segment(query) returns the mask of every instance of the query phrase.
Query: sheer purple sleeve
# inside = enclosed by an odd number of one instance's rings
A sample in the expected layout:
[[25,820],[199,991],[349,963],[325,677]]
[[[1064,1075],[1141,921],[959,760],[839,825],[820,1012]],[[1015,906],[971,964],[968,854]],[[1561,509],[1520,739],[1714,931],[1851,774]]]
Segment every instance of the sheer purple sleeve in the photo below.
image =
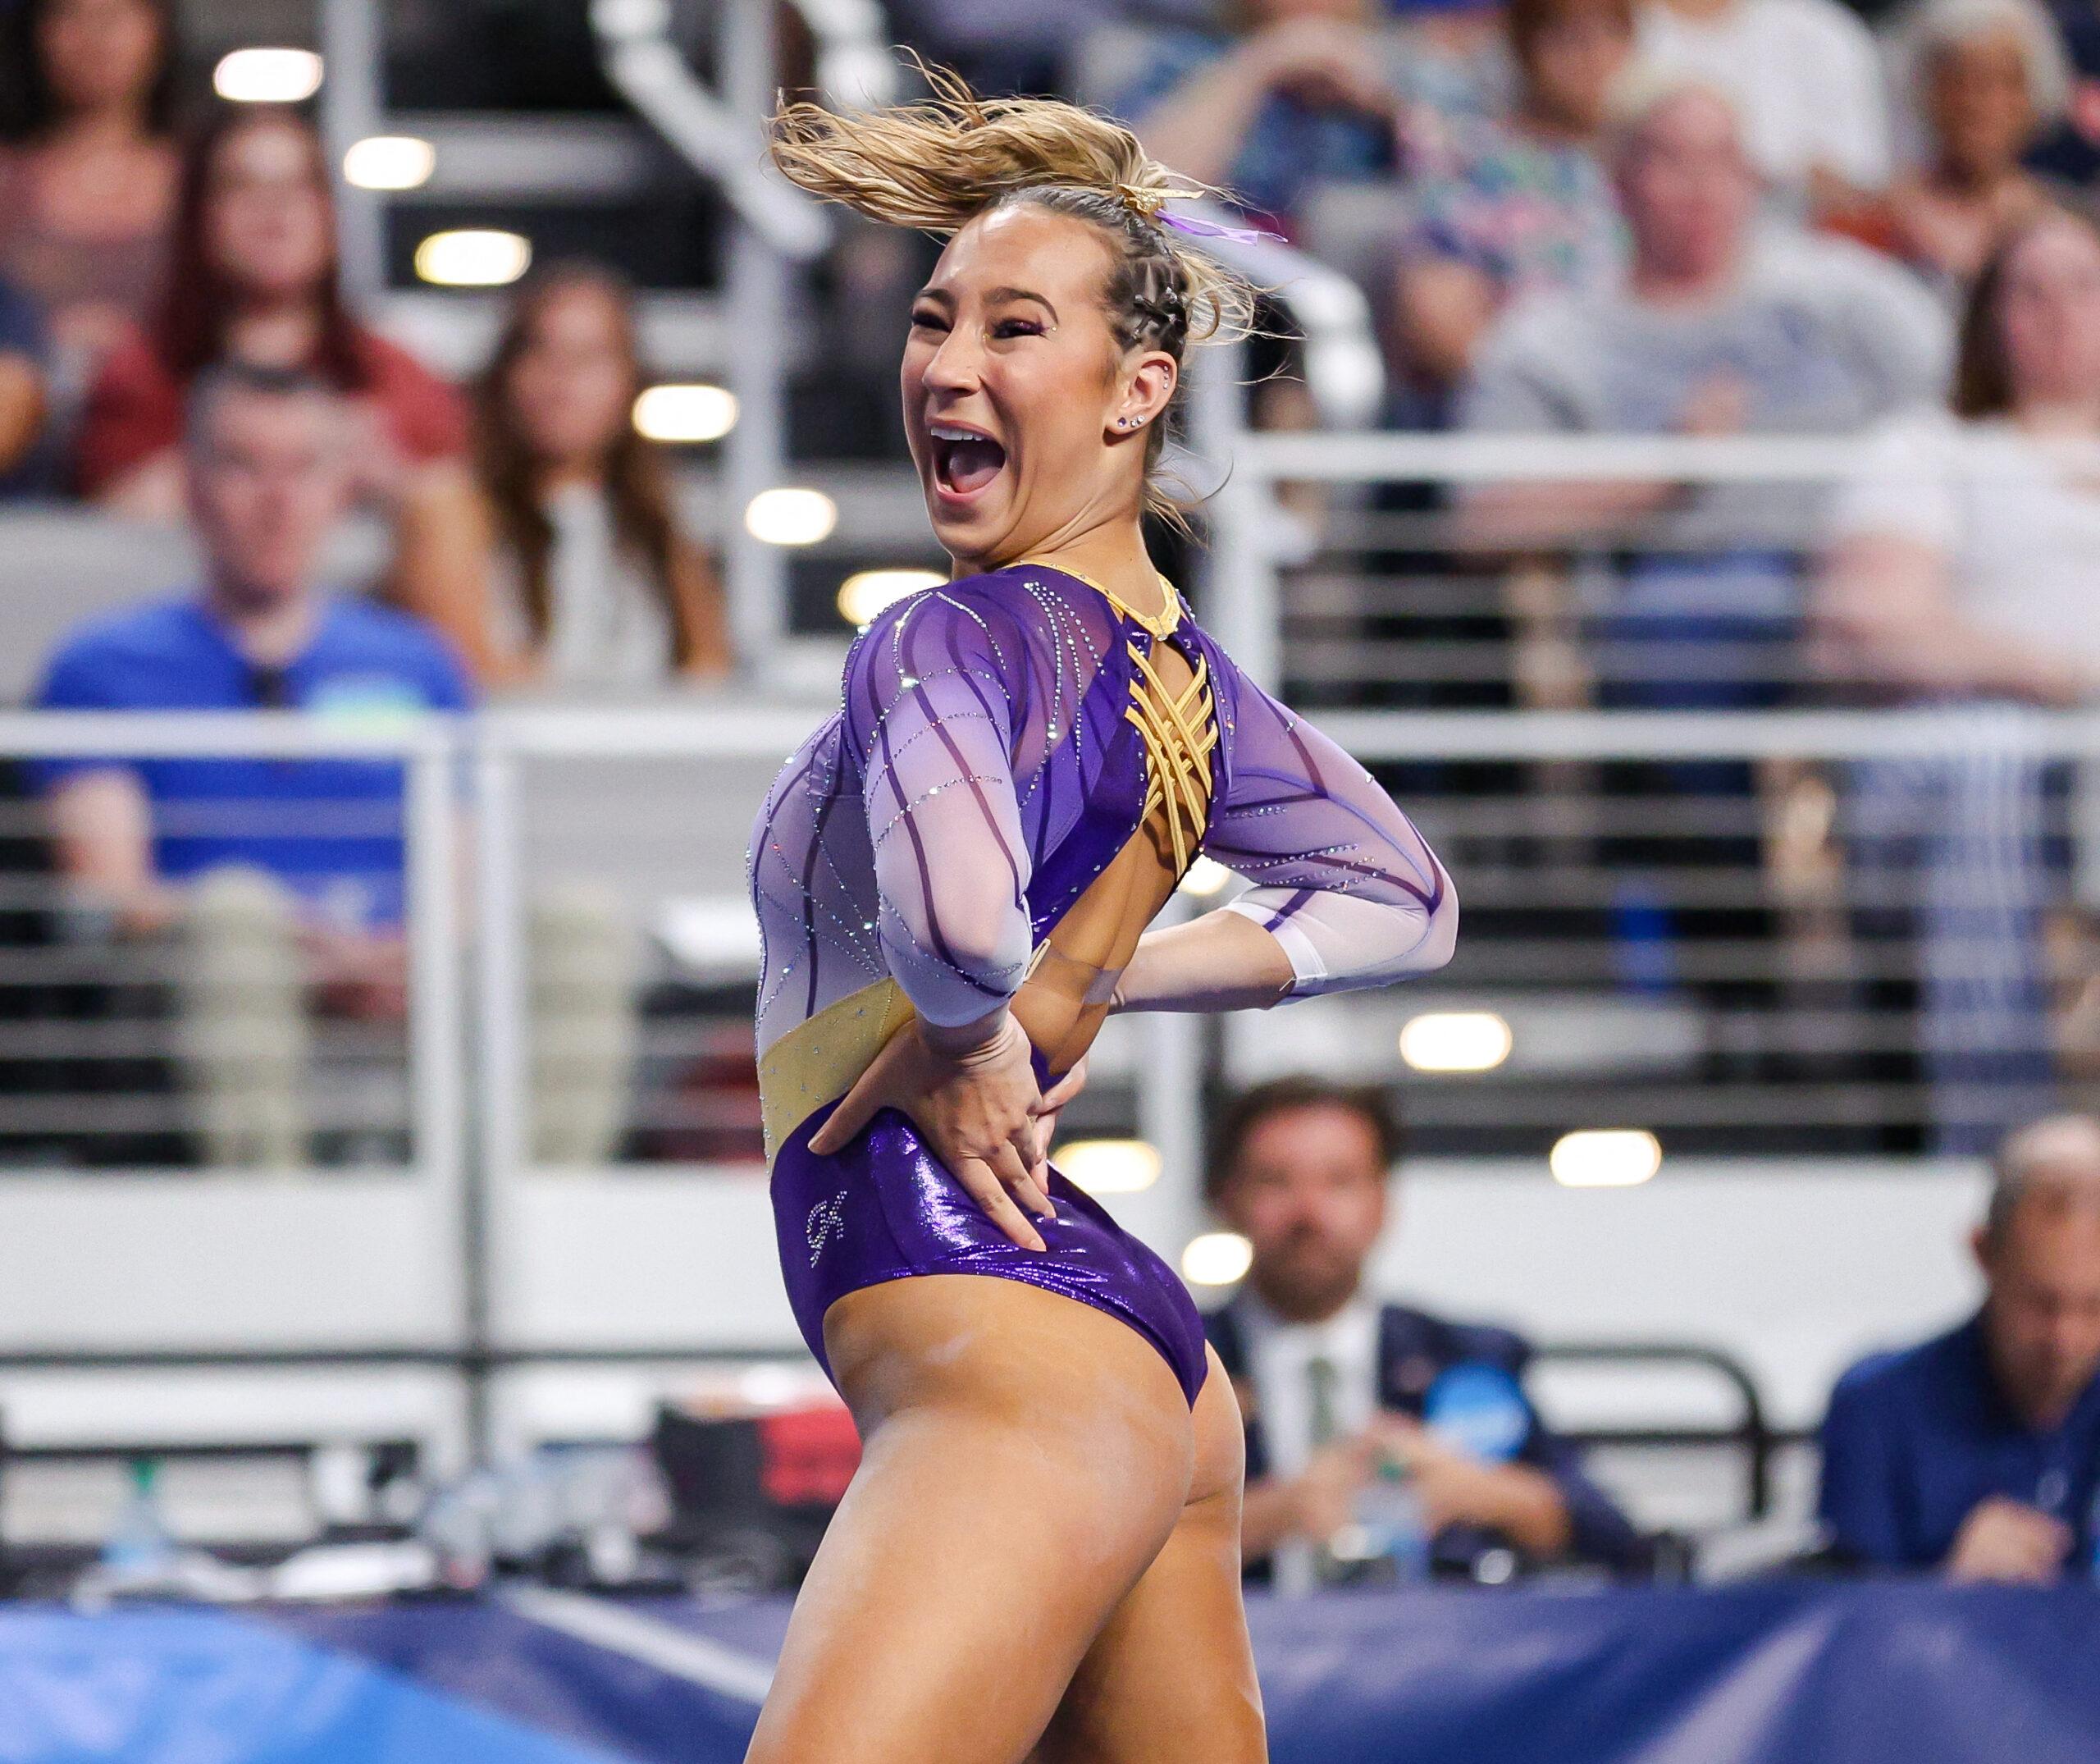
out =
[[1230,741],[1230,784],[1204,839],[1204,852],[1255,884],[1228,906],[1271,933],[1285,950],[1296,977],[1294,997],[1376,986],[1439,968],[1454,948],[1458,908],[1451,880],[1425,841],[1381,787],[1344,750],[1242,676]]
[[883,616],[861,640],[850,660],[844,688],[847,733],[861,762],[862,790],[879,894],[877,933],[888,970],[924,1019],[945,1026],[969,1022],[995,1009],[1020,987],[1031,953],[1031,929],[1024,894],[1030,871],[1011,772],[1011,729],[1020,658],[1000,615],[948,590],[930,590]]

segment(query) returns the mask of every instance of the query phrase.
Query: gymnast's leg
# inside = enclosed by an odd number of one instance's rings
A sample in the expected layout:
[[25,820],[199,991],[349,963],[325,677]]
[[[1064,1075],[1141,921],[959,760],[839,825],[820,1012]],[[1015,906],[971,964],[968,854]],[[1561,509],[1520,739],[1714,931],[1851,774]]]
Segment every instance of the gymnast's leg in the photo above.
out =
[[1166,1544],[1108,1620],[1084,1661],[1035,1757],[1035,1764],[1262,1764],[1267,1754],[1259,1695],[1247,1641],[1240,1587],[1240,1510],[1244,1451],[1239,1414],[1228,1381],[1214,1354],[1195,1411],[1195,1463],[1189,1500]]
[[1191,1489],[1194,1426],[1181,1389],[1157,1350],[1121,1320],[1060,1296],[1002,1277],[943,1275],[902,1279],[847,1294],[825,1317],[826,1352],[864,1437],[864,1460],[803,1586],[746,1764],[1016,1764],[1028,1756],[1098,1634],[1176,1530]]

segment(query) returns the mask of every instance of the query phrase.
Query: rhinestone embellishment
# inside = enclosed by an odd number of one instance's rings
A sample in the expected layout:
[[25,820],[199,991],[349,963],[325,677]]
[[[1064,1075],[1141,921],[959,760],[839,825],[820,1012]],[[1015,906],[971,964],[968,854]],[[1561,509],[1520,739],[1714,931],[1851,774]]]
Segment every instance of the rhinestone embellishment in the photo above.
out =
[[830,1199],[819,1203],[810,1210],[805,1233],[810,1250],[810,1266],[815,1268],[828,1242],[844,1229],[843,1207],[847,1197],[847,1190],[842,1190]]

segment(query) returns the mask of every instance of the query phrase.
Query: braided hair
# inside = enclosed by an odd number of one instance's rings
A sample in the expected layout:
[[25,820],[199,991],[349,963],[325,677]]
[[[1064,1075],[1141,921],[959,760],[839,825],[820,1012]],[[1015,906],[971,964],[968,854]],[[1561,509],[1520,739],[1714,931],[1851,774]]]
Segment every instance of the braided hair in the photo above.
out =
[[[921,66],[932,93],[924,102],[842,114],[807,103],[785,103],[774,117],[769,148],[774,165],[799,186],[876,221],[947,238],[977,217],[1007,207],[1037,207],[1093,225],[1112,248],[1112,267],[1101,295],[1112,332],[1122,350],[1159,350],[1180,364],[1189,345],[1235,340],[1250,333],[1256,291],[1245,280],[1185,243],[1158,217],[1165,203],[1215,194],[1153,161],[1130,130],[1111,118],[1059,100],[1025,98],[980,98],[951,71]],[[1145,439],[1144,510],[1185,529],[1185,510],[1155,482],[1157,464],[1181,398],[1179,385],[1162,421],[1149,425]]]

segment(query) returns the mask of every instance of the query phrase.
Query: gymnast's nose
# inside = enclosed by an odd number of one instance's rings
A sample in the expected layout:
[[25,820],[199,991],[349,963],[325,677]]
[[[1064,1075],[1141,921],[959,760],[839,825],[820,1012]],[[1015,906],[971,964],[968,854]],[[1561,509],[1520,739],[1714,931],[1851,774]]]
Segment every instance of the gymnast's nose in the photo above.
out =
[[983,338],[977,327],[958,322],[949,330],[927,363],[921,378],[928,391],[960,395],[976,391],[981,383],[984,353]]

